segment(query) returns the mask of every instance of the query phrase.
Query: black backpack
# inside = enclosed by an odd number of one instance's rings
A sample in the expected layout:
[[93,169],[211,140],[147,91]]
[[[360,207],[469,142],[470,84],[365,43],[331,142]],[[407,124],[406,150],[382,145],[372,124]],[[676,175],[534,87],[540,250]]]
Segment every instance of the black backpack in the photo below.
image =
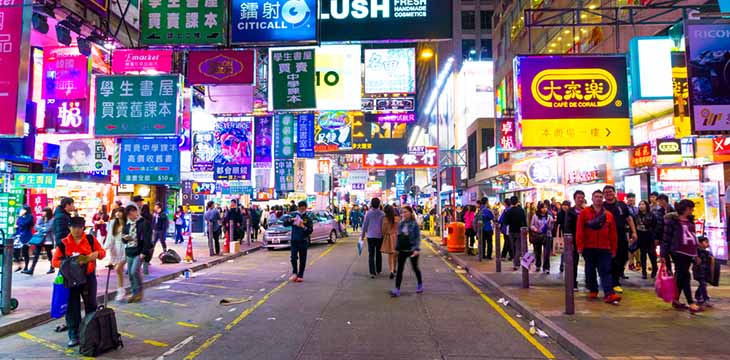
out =
[[162,263],[167,264],[175,264],[179,263],[183,260],[182,259],[178,253],[174,250],[172,249],[168,249],[168,250],[164,252],[159,255],[159,259]]
[[[87,265],[83,265],[78,262],[78,256],[73,256],[69,257],[66,253],[65,245],[62,240],[58,245],[63,257],[59,270],[64,279],[64,287],[69,288],[86,284],[86,272],[88,264]],[[94,250],[94,237],[90,235],[86,234],[87,242],[88,240],[92,253]]]
[[108,272],[104,300],[104,304],[99,306],[94,312],[86,314],[80,327],[80,347],[79,351],[81,355],[95,357],[112,350],[115,350],[123,346],[121,335],[118,331],[115,313],[112,309],[107,307],[108,291],[112,266],[108,266]]

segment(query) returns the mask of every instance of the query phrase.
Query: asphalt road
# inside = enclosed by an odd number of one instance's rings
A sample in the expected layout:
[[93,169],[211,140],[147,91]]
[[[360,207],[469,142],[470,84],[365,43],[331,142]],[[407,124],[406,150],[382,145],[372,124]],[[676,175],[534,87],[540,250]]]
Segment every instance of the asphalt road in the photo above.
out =
[[[389,298],[388,291],[394,284],[385,275],[373,280],[368,275],[366,254],[357,257],[354,238],[331,245],[314,245],[310,250],[304,283],[289,283],[289,251],[260,251],[194,274],[190,279],[179,278],[146,290],[144,302],[137,304],[112,303],[125,344],[124,348],[100,357],[107,359],[400,359],[519,359],[571,358],[566,352],[550,339],[528,334],[526,320],[499,305],[459,271],[450,266],[423,243],[421,263],[425,286],[424,294],[415,294],[415,278],[409,267],[405,272],[401,298]],[[25,332],[0,339],[0,359],[45,359],[82,358],[77,351],[65,348],[66,334],[53,333],[53,329],[63,320],[56,320]],[[218,303],[223,297],[242,301],[238,304],[223,306]]]

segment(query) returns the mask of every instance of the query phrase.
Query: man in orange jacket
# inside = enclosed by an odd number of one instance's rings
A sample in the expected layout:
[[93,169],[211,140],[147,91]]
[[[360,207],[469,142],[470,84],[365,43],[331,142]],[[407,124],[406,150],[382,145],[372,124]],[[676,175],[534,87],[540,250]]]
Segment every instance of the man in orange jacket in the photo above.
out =
[[578,252],[583,255],[585,263],[585,270],[586,284],[589,291],[589,299],[596,299],[598,295],[598,285],[596,275],[597,270],[600,277],[601,285],[604,292],[604,302],[611,304],[617,304],[622,299],[614,291],[612,287],[611,266],[612,258],[616,256],[617,248],[617,237],[615,221],[613,215],[603,207],[604,198],[602,190],[595,190],[592,195],[592,206],[582,210],[578,217],[576,229],[576,243]]

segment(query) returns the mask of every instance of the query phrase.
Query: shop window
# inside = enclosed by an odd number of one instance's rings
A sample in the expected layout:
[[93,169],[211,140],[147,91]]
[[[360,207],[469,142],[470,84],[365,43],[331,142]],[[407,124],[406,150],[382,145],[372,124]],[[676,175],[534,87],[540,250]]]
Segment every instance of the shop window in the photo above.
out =
[[474,30],[475,28],[475,11],[462,11],[461,14],[461,18],[462,30]]

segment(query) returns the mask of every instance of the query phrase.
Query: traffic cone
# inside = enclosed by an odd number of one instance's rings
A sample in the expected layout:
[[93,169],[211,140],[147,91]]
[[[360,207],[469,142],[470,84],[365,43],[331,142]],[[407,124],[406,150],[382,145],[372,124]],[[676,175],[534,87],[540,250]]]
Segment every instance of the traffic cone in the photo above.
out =
[[227,254],[230,253],[230,231],[226,231],[225,234],[224,242],[222,252],[223,254]]
[[188,234],[188,241],[186,251],[185,261],[189,263],[194,262],[195,260],[193,254],[192,238],[192,234],[190,231]]

